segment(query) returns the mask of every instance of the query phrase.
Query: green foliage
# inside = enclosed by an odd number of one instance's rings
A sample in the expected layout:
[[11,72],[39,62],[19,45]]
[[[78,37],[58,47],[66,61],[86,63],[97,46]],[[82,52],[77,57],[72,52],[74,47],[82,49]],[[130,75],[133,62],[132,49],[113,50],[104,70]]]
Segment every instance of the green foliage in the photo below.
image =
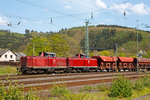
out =
[[150,77],[148,76],[144,76],[143,78],[139,79],[136,81],[134,83],[133,89],[139,91],[143,90],[145,87],[148,87],[149,89],[150,85]]
[[[85,43],[85,27],[72,27],[74,28],[66,29],[62,29],[58,32],[45,32],[47,33],[41,32],[39,32],[32,30],[25,29],[25,34],[13,33],[8,30],[0,30],[0,48],[7,48],[14,51],[23,52],[27,53],[27,55],[32,55],[33,53],[33,43],[35,46],[35,55],[39,55],[37,54],[42,51],[54,52],[58,53],[58,56],[73,56],[77,53],[81,53],[84,51]],[[136,57],[136,33],[135,29],[121,26],[113,25],[98,25],[96,26],[89,26],[89,43],[90,49],[91,51],[90,56],[92,56],[94,50],[100,51],[104,51],[109,50],[109,54],[108,52],[102,52],[102,55],[114,56],[114,50],[113,52],[114,44],[117,43],[118,47],[118,52],[119,56],[125,56]],[[150,36],[149,32],[139,30],[139,47],[141,50],[145,50],[146,54],[147,55],[143,55],[144,58],[150,58],[150,39],[149,41]],[[29,40],[32,38],[34,40]]]
[[15,33],[10,33],[12,32],[5,30],[7,31],[0,31],[0,45],[1,43],[0,48],[9,48],[11,50],[18,51],[19,50],[19,46],[20,48],[21,46],[26,44],[27,43],[26,39],[23,34]]
[[8,84],[7,88],[6,90],[5,84],[0,84],[0,100],[39,100],[39,98],[32,92],[33,93],[30,92],[26,94],[24,94],[23,90],[24,89],[20,87],[16,84],[11,84],[13,83],[9,80],[8,79],[6,84]]
[[127,56],[123,53],[118,53],[118,56],[122,57],[126,57]]
[[135,81],[133,88],[135,90],[140,91],[144,89],[144,84],[143,84],[141,79],[139,79]]
[[147,51],[145,55],[143,55],[143,58],[150,58],[150,51],[148,51],[148,53]]
[[34,52],[34,55],[38,55],[39,52],[44,52],[52,50],[51,49],[50,45],[49,47],[48,39],[46,37],[40,36],[42,37],[36,37],[32,38],[31,43],[27,45],[27,49],[25,50],[26,54],[31,56],[31,54],[32,56]]
[[111,93],[110,96],[113,97],[130,97],[132,94],[132,89],[130,80],[125,78],[125,77],[120,76],[119,78],[115,79],[111,86],[111,91],[110,89]]
[[148,76],[150,75],[146,76],[140,80],[142,81],[142,82],[145,87],[150,87],[150,76]]
[[98,55],[105,56],[110,56],[110,51],[106,50],[104,51],[102,51],[98,52]]
[[50,45],[52,48],[52,50],[51,51],[56,53],[58,57],[59,56],[63,56],[66,55],[66,54],[68,51],[70,49],[68,44],[67,41],[62,38],[59,34],[54,34],[56,35],[53,35],[48,38]]
[[31,42],[31,43],[27,45],[27,49],[25,51],[27,55],[33,55],[33,53],[37,56],[39,52],[54,52],[58,55],[56,56],[65,56],[67,52],[69,49],[68,43],[59,35],[57,34],[53,34],[55,35],[52,35],[48,37],[40,36],[42,37],[34,37]]
[[70,92],[66,87],[65,85],[54,85],[52,89],[50,91],[51,96],[57,97],[56,96],[58,97],[66,95],[64,94],[69,94]]
[[88,85],[84,86],[82,90],[85,91],[92,91],[93,89],[93,87],[91,86],[86,86]]
[[104,84],[96,86],[96,89],[99,91],[97,92],[102,92],[106,91],[110,89],[110,86],[106,85],[107,84]]
[[24,100],[40,100],[40,98],[33,92],[27,92],[25,96],[24,95]]

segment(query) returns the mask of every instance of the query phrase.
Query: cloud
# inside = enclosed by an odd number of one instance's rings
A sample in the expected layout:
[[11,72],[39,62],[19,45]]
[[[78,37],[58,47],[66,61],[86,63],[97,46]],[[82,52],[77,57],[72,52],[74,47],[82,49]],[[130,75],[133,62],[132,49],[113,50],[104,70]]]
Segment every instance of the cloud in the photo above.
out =
[[132,13],[140,15],[146,15],[150,13],[150,7],[149,7],[143,3],[141,3],[133,5],[131,3],[128,3],[124,4],[113,4],[113,6],[112,6],[108,9],[117,10],[121,13],[124,13],[124,9],[125,10],[127,14],[132,14]]
[[64,8],[69,9],[71,9],[71,7],[72,6],[68,5]]
[[132,9],[130,10],[137,14],[144,15],[146,15],[150,12],[147,11],[147,7],[144,3],[140,3],[140,4],[133,5],[130,9]]
[[150,7],[148,7],[147,10],[150,14]]
[[[98,7],[96,6],[95,1],[97,0],[71,0],[70,4],[68,4],[64,7],[67,9],[71,9],[73,10],[76,9],[74,10],[86,11],[90,11],[97,10]],[[70,0],[65,0],[67,4]]]
[[7,25],[8,22],[6,18],[3,18],[1,15],[0,18],[0,25]]
[[107,5],[103,2],[101,1],[103,0],[96,0],[96,5],[101,8],[107,8]]
[[[120,5],[116,4],[112,4],[114,5],[108,9],[115,10],[117,10],[121,13],[125,12],[123,11],[129,8],[129,7],[133,7],[132,6],[130,3],[125,3],[127,4],[118,4]],[[127,13],[127,12],[126,11],[126,13]],[[129,13],[129,12],[128,11],[128,13]]]

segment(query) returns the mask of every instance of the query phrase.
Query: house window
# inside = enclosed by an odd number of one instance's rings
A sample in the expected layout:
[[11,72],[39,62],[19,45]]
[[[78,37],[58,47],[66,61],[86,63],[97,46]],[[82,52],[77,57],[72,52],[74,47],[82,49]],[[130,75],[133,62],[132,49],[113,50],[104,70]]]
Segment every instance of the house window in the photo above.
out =
[[5,58],[7,58],[7,55],[5,55]]
[[13,58],[13,55],[10,55],[10,58]]

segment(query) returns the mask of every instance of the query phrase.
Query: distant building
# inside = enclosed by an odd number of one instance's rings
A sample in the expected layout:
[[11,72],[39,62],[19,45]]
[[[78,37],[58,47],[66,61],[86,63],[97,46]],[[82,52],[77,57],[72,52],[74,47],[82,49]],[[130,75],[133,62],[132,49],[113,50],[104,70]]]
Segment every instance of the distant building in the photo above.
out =
[[0,49],[0,61],[16,61],[16,54],[8,49]]
[[8,49],[0,49],[0,61],[20,61],[20,57],[25,56],[27,56],[23,53],[16,53],[18,52],[15,53]]
[[16,57],[16,61],[20,61],[20,57],[24,56],[28,56],[27,55],[23,53],[19,53],[15,52]]

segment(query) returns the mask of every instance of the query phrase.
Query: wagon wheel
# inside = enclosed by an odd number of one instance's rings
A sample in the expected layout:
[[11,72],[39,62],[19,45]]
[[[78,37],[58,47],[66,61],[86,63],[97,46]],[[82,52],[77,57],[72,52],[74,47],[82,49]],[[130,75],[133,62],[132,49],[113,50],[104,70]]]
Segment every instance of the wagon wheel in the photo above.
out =
[[77,69],[76,71],[77,73],[81,73],[82,72],[81,69]]

